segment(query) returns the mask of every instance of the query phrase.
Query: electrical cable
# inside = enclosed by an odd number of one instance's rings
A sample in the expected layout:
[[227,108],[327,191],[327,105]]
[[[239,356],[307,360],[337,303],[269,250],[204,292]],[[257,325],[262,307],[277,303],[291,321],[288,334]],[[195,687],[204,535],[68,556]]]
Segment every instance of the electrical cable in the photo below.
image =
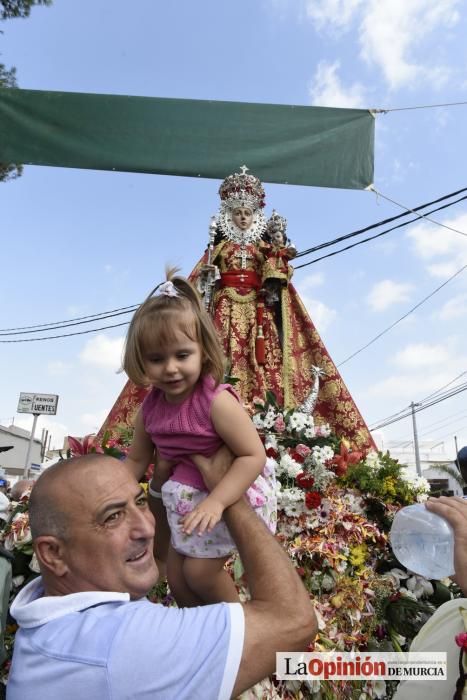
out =
[[16,331],[12,333],[0,333],[0,337],[16,335],[22,335],[48,331],[60,329],[68,327],[91,323],[118,316],[123,315],[130,313],[130,311],[121,311],[116,313],[103,316],[96,318],[91,321],[79,321],[67,323],[63,323],[60,325],[54,326],[50,326],[46,328],[37,328],[32,330]]
[[[376,239],[392,231],[410,224],[419,220],[417,219],[411,219],[388,229],[373,236],[369,237],[333,252],[330,253],[298,266],[294,266],[294,269],[297,270],[338,254],[344,252],[362,244]],[[467,195],[453,202],[447,204],[430,211],[429,214],[451,206],[463,200],[467,199]],[[333,242],[329,242],[329,246],[333,244]],[[326,248],[326,244],[320,246]]]
[[414,213],[417,217],[430,222],[431,223],[446,229],[464,236],[467,236],[467,233],[446,225],[428,217],[426,214],[419,214],[413,209],[408,208],[406,205],[401,204],[378,191],[374,186],[370,186],[369,190],[373,192],[378,196],[405,210],[407,212]]
[[[464,188],[438,198],[429,202],[419,205],[412,210],[406,211],[402,213],[388,218],[341,236],[330,241],[319,244],[313,247],[297,253],[296,258],[310,253],[343,241],[360,234],[390,223],[408,215],[411,211],[415,212],[456,196],[461,193],[467,191],[467,188]],[[464,197],[455,202],[449,203],[444,207],[437,208],[428,213],[432,213],[441,209],[451,206],[456,203],[466,198]]]
[[[102,320],[106,318],[111,318],[121,312],[133,312],[140,304],[128,306],[85,316],[77,317],[65,320],[27,326],[8,328],[0,328],[0,336],[17,335],[16,331],[24,331],[39,332],[34,329],[54,330],[80,324],[74,322],[82,321],[90,323],[94,320]],[[453,197],[467,190],[467,188],[462,188],[456,191],[420,205],[395,216],[383,220],[326,242],[300,252],[295,256],[298,258],[348,239],[367,231],[381,226],[406,216],[411,212],[414,212]],[[330,254],[296,267],[294,269],[299,269],[313,263],[347,250],[363,243],[368,242],[402,226],[407,225],[418,219],[413,219],[368,238]],[[453,205],[467,199],[467,195],[428,212],[430,214]]]
[[74,321],[78,321],[86,319],[92,319],[101,320],[97,317],[105,317],[116,312],[124,311],[128,310],[129,311],[136,309],[140,304],[136,304],[130,306],[117,308],[112,310],[86,316],[78,317],[61,321],[47,323],[28,326],[0,329],[0,334],[12,331],[16,331],[39,328],[45,328],[47,326],[59,326],[62,324],[67,324]]
[[107,326],[99,328],[59,335],[51,336],[47,336],[39,338],[18,339],[10,340],[0,340],[0,343],[16,343],[33,342],[61,338],[85,334],[97,332],[103,330],[129,325],[129,321],[121,323]]
[[466,264],[449,278],[419,302],[401,317],[373,338],[367,343],[335,366],[339,367],[343,365],[366,349],[379,339],[426,302],[450,282],[467,268],[467,264]]
[[[440,396],[436,399],[434,399],[426,404],[415,404],[413,410],[414,414],[419,412],[444,401],[466,390],[467,390],[467,382],[458,387]],[[410,410],[400,417],[385,421],[369,429],[371,432],[387,426],[412,415],[412,407]]]

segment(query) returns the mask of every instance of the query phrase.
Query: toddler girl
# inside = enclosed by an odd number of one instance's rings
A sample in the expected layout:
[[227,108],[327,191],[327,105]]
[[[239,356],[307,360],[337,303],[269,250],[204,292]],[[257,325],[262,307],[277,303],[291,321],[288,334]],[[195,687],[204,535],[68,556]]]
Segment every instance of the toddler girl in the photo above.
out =
[[[174,276],[175,269],[167,272],[168,280],[157,288],[135,313],[128,332],[123,367],[134,384],[153,386],[136,417],[134,439],[126,460],[138,479],[142,477],[157,448],[158,460],[150,491],[155,498],[162,498],[167,514],[171,537],[167,560],[167,575],[170,587],[179,605],[186,606],[238,600],[237,590],[223,566],[235,547],[222,517],[224,509],[246,493],[249,501],[271,530],[275,531],[276,501],[273,469],[265,472],[266,454],[255,427],[229,384],[223,384],[224,359],[214,326],[195,289],[183,278]],[[224,444],[228,446],[235,458],[231,467],[215,488],[209,493],[198,470],[190,458],[195,454],[211,456]]]

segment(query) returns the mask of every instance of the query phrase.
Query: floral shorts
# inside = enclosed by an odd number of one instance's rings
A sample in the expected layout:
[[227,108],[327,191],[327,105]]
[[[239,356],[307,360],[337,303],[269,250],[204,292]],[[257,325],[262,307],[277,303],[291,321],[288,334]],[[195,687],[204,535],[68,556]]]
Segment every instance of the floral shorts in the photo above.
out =
[[[225,523],[222,519],[211,531],[200,536],[195,532],[189,536],[181,531],[180,520],[206,498],[209,493],[170,479],[161,487],[162,499],[167,512],[168,521],[171,532],[171,544],[176,551],[183,555],[198,558],[219,558],[230,556],[236,548]],[[254,510],[265,523],[272,533],[275,533],[277,521],[277,509],[276,486],[274,468],[274,462],[268,459],[263,472],[247,491],[247,497]]]

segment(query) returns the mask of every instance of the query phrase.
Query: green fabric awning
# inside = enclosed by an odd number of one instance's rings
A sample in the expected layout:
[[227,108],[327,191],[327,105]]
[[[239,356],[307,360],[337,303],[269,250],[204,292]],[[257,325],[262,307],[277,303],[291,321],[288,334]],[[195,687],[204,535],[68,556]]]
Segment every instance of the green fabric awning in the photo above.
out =
[[364,189],[373,183],[374,117],[368,110],[126,96],[13,89],[0,89],[0,162],[187,176],[222,179],[245,163],[261,181],[340,188]]

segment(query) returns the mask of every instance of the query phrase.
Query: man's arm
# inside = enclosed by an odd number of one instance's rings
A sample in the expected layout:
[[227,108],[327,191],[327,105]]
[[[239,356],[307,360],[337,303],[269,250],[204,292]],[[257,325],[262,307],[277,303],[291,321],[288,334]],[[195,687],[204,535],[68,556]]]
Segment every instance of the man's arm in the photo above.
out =
[[444,497],[430,498],[425,504],[427,509],[443,517],[449,522],[453,529],[454,533],[454,557],[455,579],[456,582],[467,597],[467,501],[459,497]]
[[[243,605],[245,617],[245,637],[241,661],[232,695],[237,695],[272,673],[275,669],[275,655],[277,651],[304,651],[317,633],[317,621],[309,596],[285,552],[246,501],[242,498],[224,511],[224,518],[237,547],[246,572],[252,600]],[[225,472],[226,454],[218,453],[213,461],[198,457],[193,459],[201,471],[206,484],[212,490]]]

